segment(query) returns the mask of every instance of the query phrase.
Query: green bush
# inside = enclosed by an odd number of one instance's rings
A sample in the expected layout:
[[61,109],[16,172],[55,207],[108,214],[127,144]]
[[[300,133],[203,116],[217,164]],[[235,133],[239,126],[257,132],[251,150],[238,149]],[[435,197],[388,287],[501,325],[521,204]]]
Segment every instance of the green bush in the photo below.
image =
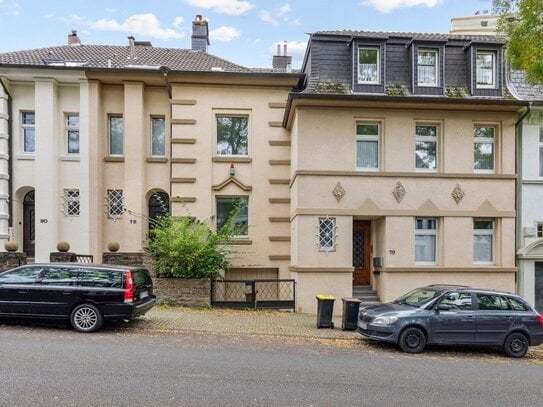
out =
[[188,216],[180,217],[165,215],[152,222],[155,224],[148,242],[147,250],[153,256],[154,269],[159,277],[194,278],[198,279],[207,278],[213,279],[218,277],[221,270],[225,270],[229,264],[229,256],[232,252],[223,244],[237,234],[231,219],[236,215],[232,213],[224,226],[216,232],[205,222],[200,221]]

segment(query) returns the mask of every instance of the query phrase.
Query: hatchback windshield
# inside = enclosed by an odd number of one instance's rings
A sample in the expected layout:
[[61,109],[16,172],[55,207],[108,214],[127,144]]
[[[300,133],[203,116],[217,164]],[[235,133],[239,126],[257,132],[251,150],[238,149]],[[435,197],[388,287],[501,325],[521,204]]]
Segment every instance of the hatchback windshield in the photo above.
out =
[[397,299],[395,303],[411,305],[411,306],[420,307],[426,304],[435,298],[442,294],[442,291],[426,288],[419,288],[414,290],[413,290],[402,296]]

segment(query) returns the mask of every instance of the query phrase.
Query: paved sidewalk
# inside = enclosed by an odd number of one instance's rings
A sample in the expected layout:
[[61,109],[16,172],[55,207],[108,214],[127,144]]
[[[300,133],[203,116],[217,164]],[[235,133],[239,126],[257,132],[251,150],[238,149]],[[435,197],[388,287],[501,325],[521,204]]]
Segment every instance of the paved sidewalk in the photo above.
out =
[[239,334],[248,334],[329,339],[353,339],[361,337],[353,331],[341,331],[341,316],[334,317],[335,329],[323,328],[317,329],[315,315],[273,311],[233,310],[224,310],[218,309],[204,310],[180,307],[158,307],[154,308],[144,316],[134,321],[128,326],[146,331],[161,332],[175,332],[190,331],[214,333]]

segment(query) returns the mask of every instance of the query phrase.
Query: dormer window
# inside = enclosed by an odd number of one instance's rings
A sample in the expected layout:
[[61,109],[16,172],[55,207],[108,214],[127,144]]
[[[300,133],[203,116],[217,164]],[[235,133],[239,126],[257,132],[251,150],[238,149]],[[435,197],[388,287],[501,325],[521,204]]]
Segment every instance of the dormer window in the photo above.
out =
[[418,69],[417,72],[417,86],[438,86],[438,50],[426,49],[418,49],[417,65]]
[[375,47],[360,47],[358,50],[358,84],[380,84],[380,79],[379,48]]
[[492,51],[477,51],[476,56],[476,88],[496,88],[496,52]]

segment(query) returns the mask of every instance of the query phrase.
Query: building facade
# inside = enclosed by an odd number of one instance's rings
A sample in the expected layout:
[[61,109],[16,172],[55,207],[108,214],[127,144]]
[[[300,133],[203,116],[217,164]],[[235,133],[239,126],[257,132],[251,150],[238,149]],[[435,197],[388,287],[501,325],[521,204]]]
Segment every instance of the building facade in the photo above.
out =
[[419,285],[436,283],[465,284],[515,291],[516,151],[515,124],[528,103],[513,95],[506,84],[502,41],[494,37],[348,31],[312,33],[301,72],[292,72],[286,51],[276,59],[280,69],[248,69],[208,54],[207,22],[197,17],[193,23],[193,49],[162,49],[130,37],[127,46],[83,46],[73,32],[66,46],[0,54],[0,238],[15,240],[35,261],[47,261],[59,241],[69,241],[72,251],[99,259],[110,242],[118,242],[123,252],[142,252],[149,232],[148,220],[165,211],[206,219],[219,228],[234,205],[243,206],[235,221],[243,232],[229,243],[237,253],[224,277],[235,279],[296,279],[297,311],[315,312],[317,293],[349,298],[358,286],[370,286],[386,302]]

